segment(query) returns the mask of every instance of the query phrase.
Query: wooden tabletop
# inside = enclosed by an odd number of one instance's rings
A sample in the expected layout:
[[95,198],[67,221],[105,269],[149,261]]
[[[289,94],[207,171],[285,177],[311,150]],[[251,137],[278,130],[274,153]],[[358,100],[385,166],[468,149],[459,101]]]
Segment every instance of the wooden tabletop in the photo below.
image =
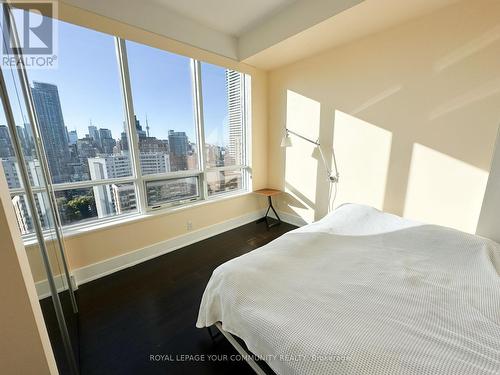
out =
[[266,196],[272,196],[277,195],[282,193],[283,192],[279,190],[266,188],[267,189],[262,189],[254,191],[254,193]]

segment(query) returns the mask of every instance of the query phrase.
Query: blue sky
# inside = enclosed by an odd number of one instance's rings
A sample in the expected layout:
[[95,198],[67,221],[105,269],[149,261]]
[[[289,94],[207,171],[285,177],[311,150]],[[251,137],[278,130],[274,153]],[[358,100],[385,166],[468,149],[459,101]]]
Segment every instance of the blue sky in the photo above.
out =
[[[29,81],[40,81],[55,84],[58,88],[65,124],[70,131],[76,129],[80,138],[88,132],[89,122],[98,127],[111,129],[114,137],[118,138],[123,128],[124,113],[121,88],[114,40],[112,36],[63,22],[59,22],[58,31],[58,68],[52,70],[28,69]],[[147,115],[151,135],[160,138],[167,138],[168,129],[186,132],[191,141],[195,141],[195,131],[189,58],[132,42],[127,42],[127,48],[132,89],[134,110],[144,129],[146,125],[145,120]],[[225,84],[225,68],[202,63],[205,133],[207,142],[221,144],[227,142],[227,102]],[[22,123],[17,109],[16,122]],[[14,92],[10,83],[11,99]],[[2,114],[0,120],[4,123]]]

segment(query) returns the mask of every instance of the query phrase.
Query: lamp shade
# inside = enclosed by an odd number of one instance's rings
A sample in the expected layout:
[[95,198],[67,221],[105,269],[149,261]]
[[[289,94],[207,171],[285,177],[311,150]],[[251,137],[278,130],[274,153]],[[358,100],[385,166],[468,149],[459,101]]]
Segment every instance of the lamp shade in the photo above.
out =
[[289,133],[287,131],[286,133],[283,137],[281,143],[281,147],[291,147],[292,145],[292,141]]

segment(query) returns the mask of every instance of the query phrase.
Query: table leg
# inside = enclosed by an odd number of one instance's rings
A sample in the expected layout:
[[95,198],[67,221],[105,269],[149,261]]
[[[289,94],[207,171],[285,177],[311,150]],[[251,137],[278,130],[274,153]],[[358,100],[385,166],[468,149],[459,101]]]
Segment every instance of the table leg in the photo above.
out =
[[[265,221],[268,229],[277,225],[281,224],[282,221],[274,208],[272,204],[272,197],[268,195],[268,207],[264,216],[256,221],[256,223],[259,223]],[[268,221],[269,216],[269,212],[271,209],[274,213],[277,219],[277,221],[271,224],[269,224],[269,219]]]

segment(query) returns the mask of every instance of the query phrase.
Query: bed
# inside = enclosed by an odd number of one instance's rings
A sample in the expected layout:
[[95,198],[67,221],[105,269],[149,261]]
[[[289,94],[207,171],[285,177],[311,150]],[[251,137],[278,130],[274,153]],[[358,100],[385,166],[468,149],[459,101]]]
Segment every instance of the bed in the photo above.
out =
[[251,353],[262,359],[278,374],[500,374],[500,245],[490,240],[444,227],[420,224],[361,205],[348,204],[340,207],[316,223],[291,231],[263,247],[222,264],[214,271],[203,295],[196,325],[200,328],[217,324],[225,334],[241,338]]

